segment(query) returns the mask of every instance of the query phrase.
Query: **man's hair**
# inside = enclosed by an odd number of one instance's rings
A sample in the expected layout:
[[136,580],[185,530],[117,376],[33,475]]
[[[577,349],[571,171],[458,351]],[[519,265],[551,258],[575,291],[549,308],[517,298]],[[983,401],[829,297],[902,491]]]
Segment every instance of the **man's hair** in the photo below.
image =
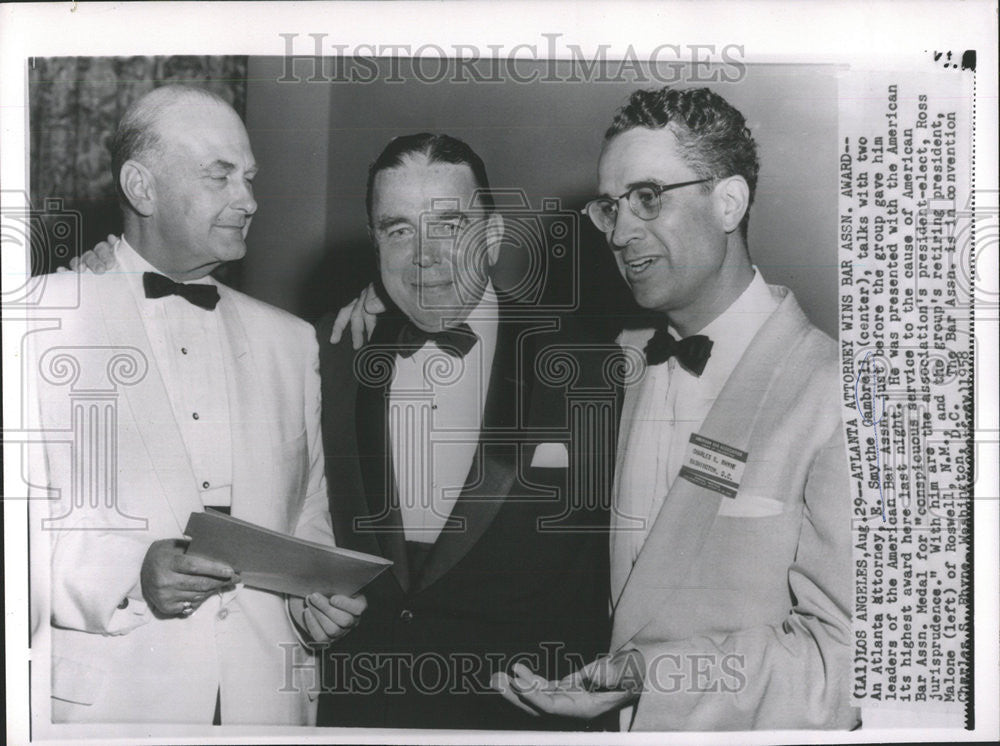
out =
[[164,111],[181,102],[196,103],[210,102],[229,107],[229,103],[211,91],[193,86],[180,84],[172,84],[155,88],[131,104],[121,118],[110,145],[112,175],[119,201],[124,209],[130,204],[121,187],[120,176],[122,166],[129,160],[136,160],[148,166],[162,153],[162,141],[155,125]]
[[[701,178],[720,179],[735,175],[743,176],[749,186],[749,202],[741,226],[742,236],[746,237],[750,206],[754,199],[759,169],[757,146],[742,114],[719,95],[706,88],[692,89],[678,89],[666,88],[635,91],[617,112],[605,135],[606,142],[622,133],[635,128],[659,129],[669,127],[677,139],[682,157]],[[709,183],[704,187],[709,190],[713,185]]]
[[468,166],[471,170],[478,188],[481,205],[486,212],[493,212],[494,204],[486,171],[483,161],[468,144],[457,138],[444,134],[419,133],[393,138],[369,167],[366,191],[366,209],[369,225],[372,221],[372,214],[374,183],[376,177],[380,172],[402,166],[406,159],[422,155],[431,163],[444,163]]

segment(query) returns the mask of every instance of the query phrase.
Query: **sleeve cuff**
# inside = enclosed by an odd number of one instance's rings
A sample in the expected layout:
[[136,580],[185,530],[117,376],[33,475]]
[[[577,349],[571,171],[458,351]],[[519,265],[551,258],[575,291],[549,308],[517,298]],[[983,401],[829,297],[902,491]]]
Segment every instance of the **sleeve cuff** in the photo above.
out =
[[298,641],[310,655],[314,655],[313,642],[305,636],[304,631],[301,627],[293,614],[290,606],[292,597],[286,596],[285,603],[285,611],[291,627]]
[[130,590],[112,614],[107,625],[107,635],[122,635],[148,622],[152,616],[149,606],[142,598],[135,598]]

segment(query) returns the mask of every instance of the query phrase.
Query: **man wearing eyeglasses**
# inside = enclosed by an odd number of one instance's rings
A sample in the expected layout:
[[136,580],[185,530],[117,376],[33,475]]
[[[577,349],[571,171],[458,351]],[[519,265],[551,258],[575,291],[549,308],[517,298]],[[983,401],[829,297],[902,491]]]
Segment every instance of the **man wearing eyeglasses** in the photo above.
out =
[[623,730],[740,730],[778,728],[850,728],[858,721],[849,699],[851,604],[849,477],[838,396],[836,343],[809,323],[788,288],[767,285],[750,260],[746,230],[758,175],[757,147],[740,113],[709,89],[637,91],[618,112],[608,132],[598,166],[600,195],[584,210],[606,237],[637,304],[660,315],[659,328],[623,332],[620,342],[646,351],[646,374],[626,391],[620,422],[611,541],[612,654],[559,681],[548,681],[521,665],[493,680],[506,698],[527,712],[591,718],[620,709]]

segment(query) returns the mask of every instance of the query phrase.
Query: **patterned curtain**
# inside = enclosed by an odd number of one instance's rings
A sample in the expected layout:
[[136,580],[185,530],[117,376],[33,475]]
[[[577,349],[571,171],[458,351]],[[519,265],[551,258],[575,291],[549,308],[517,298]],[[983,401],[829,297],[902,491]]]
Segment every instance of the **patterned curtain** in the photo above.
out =
[[[109,233],[120,233],[121,221],[110,169],[110,143],[120,117],[130,104],[155,87],[169,83],[186,82],[205,87],[229,101],[242,117],[245,112],[247,57],[241,56],[97,57],[36,58],[29,60],[30,152],[31,199],[34,229],[44,231],[45,236],[40,236],[42,251],[32,251],[32,273],[52,272],[57,266],[65,264],[76,251],[89,249]],[[80,220],[63,220],[52,200],[61,200],[61,209],[80,213]],[[45,240],[54,230],[59,241]],[[76,235],[64,236],[68,225]],[[44,248],[59,244],[59,251]],[[229,274],[226,279],[230,282],[238,278]]]

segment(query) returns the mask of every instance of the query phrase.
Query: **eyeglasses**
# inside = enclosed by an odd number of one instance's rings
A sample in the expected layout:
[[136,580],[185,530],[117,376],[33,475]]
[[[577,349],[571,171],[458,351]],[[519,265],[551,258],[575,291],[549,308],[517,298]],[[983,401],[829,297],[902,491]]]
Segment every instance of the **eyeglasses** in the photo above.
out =
[[649,221],[658,217],[662,205],[661,194],[674,189],[708,182],[712,179],[700,179],[664,185],[649,183],[643,183],[635,186],[616,198],[600,197],[589,202],[580,212],[589,216],[599,230],[605,233],[611,232],[615,227],[618,215],[618,205],[621,199],[626,198],[630,209],[634,215],[645,221]]

